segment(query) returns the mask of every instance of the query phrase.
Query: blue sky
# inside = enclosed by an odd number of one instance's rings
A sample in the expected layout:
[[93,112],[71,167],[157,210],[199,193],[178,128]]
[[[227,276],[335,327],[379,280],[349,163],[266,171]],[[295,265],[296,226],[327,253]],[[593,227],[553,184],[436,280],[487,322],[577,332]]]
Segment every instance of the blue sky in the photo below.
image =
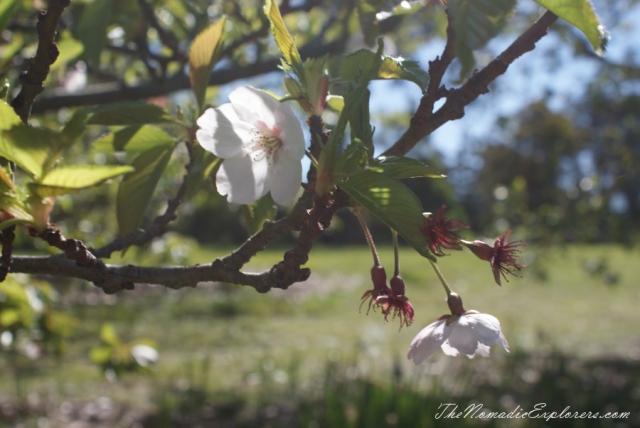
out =
[[[539,42],[537,48],[516,61],[505,74],[497,80],[498,90],[482,98],[491,97],[491,102],[484,102],[480,99],[468,108],[464,118],[446,124],[434,132],[430,139],[434,148],[441,152],[449,165],[453,163],[466,138],[481,137],[490,132],[497,117],[515,114],[530,103],[540,99],[548,92],[553,94],[549,99],[549,107],[559,111],[566,107],[570,102],[580,98],[598,71],[598,61],[591,58],[574,56],[572,45],[563,39],[553,30]],[[612,10],[608,1],[601,0],[593,2],[611,36],[605,58],[611,62],[622,63],[634,60],[632,53],[638,53],[637,42],[640,38],[638,27],[635,23],[640,22],[640,6],[631,7],[627,1],[616,1]],[[415,85],[408,82],[375,82],[371,84],[372,93],[371,104],[372,115],[411,111],[419,102],[420,94]],[[417,49],[412,58],[424,65],[442,52],[444,40],[435,40]],[[494,40],[481,53],[488,53],[487,58],[491,59],[509,45],[517,35],[511,34]],[[523,2],[522,7],[530,9],[531,5]],[[576,32],[575,37],[583,37]]]

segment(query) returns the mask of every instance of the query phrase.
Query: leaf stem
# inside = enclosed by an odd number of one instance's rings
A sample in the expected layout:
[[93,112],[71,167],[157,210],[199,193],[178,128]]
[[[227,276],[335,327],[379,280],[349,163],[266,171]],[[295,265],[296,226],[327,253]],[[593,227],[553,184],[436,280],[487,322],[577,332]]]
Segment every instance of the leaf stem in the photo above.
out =
[[392,235],[394,250],[394,277],[399,276],[399,254],[398,241],[397,232],[394,230],[392,230]]

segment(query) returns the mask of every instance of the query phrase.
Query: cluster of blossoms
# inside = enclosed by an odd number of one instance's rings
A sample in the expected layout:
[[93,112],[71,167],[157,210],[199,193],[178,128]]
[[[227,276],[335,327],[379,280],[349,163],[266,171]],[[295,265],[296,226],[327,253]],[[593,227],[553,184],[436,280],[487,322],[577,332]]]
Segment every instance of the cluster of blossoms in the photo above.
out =
[[414,320],[414,309],[405,294],[406,286],[402,278],[397,274],[392,277],[389,283],[390,287],[387,285],[385,269],[381,265],[375,264],[371,271],[372,281],[374,285],[373,289],[366,291],[361,298],[361,303],[360,307],[368,300],[368,304],[367,315],[371,308],[380,307],[385,321],[388,321],[389,315],[392,315],[392,319],[398,318],[400,321],[400,329],[403,325],[410,326]]
[[[217,191],[231,203],[250,204],[270,192],[275,203],[286,204],[299,192],[302,173],[301,160],[305,153],[304,135],[300,124],[290,107],[264,92],[251,87],[240,87],[229,94],[230,103],[206,110],[198,120],[197,138],[202,147],[224,160],[216,176]],[[421,331],[412,341],[408,355],[416,364],[421,363],[440,346],[447,355],[455,356],[460,353],[472,357],[477,353],[484,356],[489,356],[489,347],[496,343],[508,350],[508,344],[501,331],[499,321],[493,316],[463,309],[461,298],[451,290],[433,262],[432,263],[447,292],[451,315],[444,315]],[[459,220],[444,218],[444,204],[435,214],[426,216],[422,231],[434,256],[444,257],[444,250],[461,250],[466,246],[481,260],[489,262],[497,285],[508,274],[514,275],[524,266],[518,263],[521,241],[508,243],[511,231],[497,238],[492,246],[480,241],[467,241],[460,238],[454,231],[470,227]],[[371,271],[373,288],[363,293],[361,306],[368,301],[367,315],[372,308],[380,308],[385,320],[398,318],[401,326],[410,326],[415,319],[413,307],[406,296],[406,286],[399,274],[398,248],[394,233],[395,271],[388,286],[386,272],[379,262],[373,241],[360,214],[355,210],[365,232],[374,257],[374,265]],[[328,83],[325,75],[313,92],[316,96],[311,104],[301,89],[297,98],[307,113],[316,115],[324,109]],[[290,87],[298,88],[288,82]]]

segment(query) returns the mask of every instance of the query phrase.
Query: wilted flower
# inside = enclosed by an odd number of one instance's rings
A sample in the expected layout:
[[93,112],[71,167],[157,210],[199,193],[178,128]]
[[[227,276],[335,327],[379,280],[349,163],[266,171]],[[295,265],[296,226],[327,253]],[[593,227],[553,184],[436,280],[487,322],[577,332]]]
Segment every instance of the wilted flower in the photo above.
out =
[[426,218],[422,231],[429,242],[429,247],[432,253],[437,256],[442,256],[446,255],[442,251],[443,248],[457,250],[463,249],[459,243],[460,239],[453,231],[470,227],[464,223],[456,219],[445,220],[444,213],[447,205],[442,205],[435,215]]
[[371,308],[373,303],[377,301],[381,296],[388,296],[391,291],[386,283],[386,273],[384,269],[381,265],[377,264],[371,269],[371,276],[374,288],[365,292],[361,298],[362,301],[360,307],[360,309],[367,299],[369,299],[368,304],[367,315]]
[[507,280],[506,273],[517,276],[514,271],[515,269],[519,270],[526,266],[516,263],[520,258],[520,250],[517,248],[525,245],[522,241],[516,241],[508,244],[507,242],[513,230],[508,230],[503,236],[496,238],[493,247],[481,241],[462,241],[463,244],[473,252],[476,256],[482,260],[490,262],[496,283],[501,286],[501,275]]
[[195,134],[202,147],[224,160],[216,176],[217,191],[222,195],[226,195],[229,202],[241,204],[252,203],[269,192],[276,203],[285,204],[296,196],[301,182],[302,170],[301,160],[305,152],[304,137],[300,123],[289,106],[281,103],[273,97],[260,90],[248,86],[236,89],[228,96],[231,102],[216,108],[207,109],[197,122],[200,128]]
[[417,334],[410,345],[407,357],[413,360],[415,364],[419,364],[432,354],[440,347],[446,355],[455,356],[461,353],[471,358],[477,353],[485,357],[489,356],[491,346],[497,343],[502,346],[508,353],[509,349],[508,344],[501,330],[499,320],[491,315],[483,314],[473,310],[469,311],[464,311],[460,297],[452,292],[448,300],[452,315],[444,315],[435,322],[429,325]]
[[375,303],[381,306],[386,321],[389,314],[393,314],[392,319],[399,318],[400,320],[400,330],[403,325],[410,326],[414,320],[414,310],[406,295],[405,297],[406,286],[403,280],[400,276],[394,276],[390,281],[390,293],[386,295],[382,295],[376,298]]

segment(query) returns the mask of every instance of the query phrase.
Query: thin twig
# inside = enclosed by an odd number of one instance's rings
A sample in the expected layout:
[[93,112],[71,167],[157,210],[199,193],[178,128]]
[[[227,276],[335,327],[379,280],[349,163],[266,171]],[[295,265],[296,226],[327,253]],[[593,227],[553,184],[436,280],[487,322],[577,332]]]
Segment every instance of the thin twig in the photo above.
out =
[[411,121],[410,127],[396,143],[383,153],[384,156],[399,156],[405,154],[415,146],[418,142],[445,123],[454,120],[462,118],[464,114],[464,108],[481,95],[489,92],[488,85],[505,72],[511,63],[524,54],[534,49],[537,42],[546,35],[549,27],[557,20],[557,16],[548,11],[526,31],[511,44],[508,48],[481,70],[471,76],[463,86],[458,89],[448,91],[446,97],[447,101],[438,111],[432,114],[428,108],[419,108]]

